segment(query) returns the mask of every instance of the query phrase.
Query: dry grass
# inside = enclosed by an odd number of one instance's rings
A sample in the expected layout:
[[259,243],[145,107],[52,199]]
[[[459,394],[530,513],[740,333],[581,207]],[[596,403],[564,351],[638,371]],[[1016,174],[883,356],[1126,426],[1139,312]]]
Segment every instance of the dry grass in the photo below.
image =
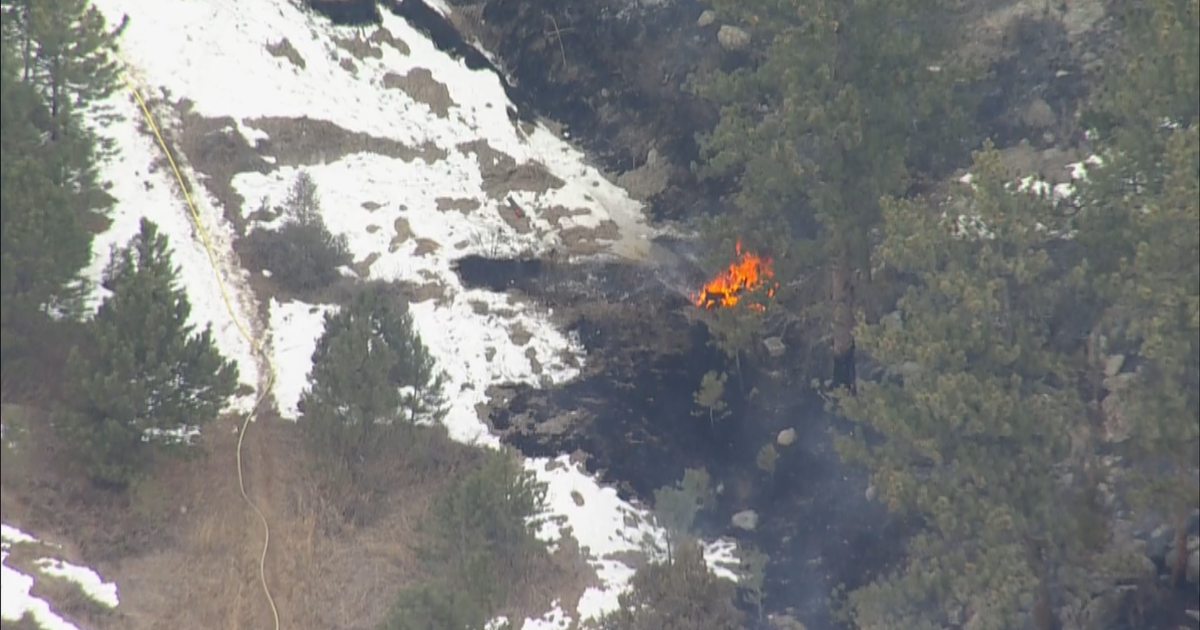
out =
[[382,77],[382,83],[385,88],[401,90],[416,101],[427,105],[440,118],[445,119],[449,117],[449,110],[453,103],[446,85],[436,80],[428,69],[422,68],[414,68],[404,75],[388,72]]
[[279,58],[285,58],[294,66],[300,70],[306,69],[306,63],[303,58],[286,37],[275,43],[270,43],[266,45],[266,49],[270,55]]
[[543,194],[550,189],[563,187],[566,183],[552,174],[541,164],[533,162],[517,164],[514,158],[491,147],[485,139],[458,144],[457,149],[464,154],[473,153],[480,168],[484,184],[484,191],[490,198],[498,200],[504,199],[509,193],[517,191],[527,191]]

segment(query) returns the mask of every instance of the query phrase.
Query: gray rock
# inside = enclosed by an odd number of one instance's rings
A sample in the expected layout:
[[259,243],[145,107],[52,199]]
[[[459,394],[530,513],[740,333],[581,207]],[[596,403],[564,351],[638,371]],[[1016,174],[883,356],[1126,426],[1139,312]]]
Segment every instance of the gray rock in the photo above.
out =
[[1044,100],[1040,98],[1036,98],[1031,102],[1022,115],[1022,122],[1033,129],[1043,130],[1054,126],[1057,122],[1057,118],[1051,106]]
[[772,358],[777,358],[781,356],[786,352],[786,346],[782,341],[780,337],[771,337],[763,340],[763,345]]
[[733,526],[743,530],[752,531],[756,529],[758,522],[758,514],[753,510],[745,510],[734,514],[731,520]]
[[795,442],[797,438],[797,434],[795,428],[788,428],[778,433],[776,443],[781,446],[789,446]]
[[878,495],[878,491],[876,485],[869,485],[866,490],[864,496],[869,501],[874,501]]
[[1110,356],[1106,359],[1104,372],[1106,377],[1114,377],[1119,373],[1125,361],[1125,356],[1122,354],[1116,354]]
[[750,36],[748,32],[740,28],[729,25],[722,25],[718,31],[717,38],[720,45],[725,49],[729,51],[737,51],[744,50],[750,44]]
[[706,10],[701,13],[695,25],[702,28],[706,27],[714,23],[716,19],[716,13],[712,10]]

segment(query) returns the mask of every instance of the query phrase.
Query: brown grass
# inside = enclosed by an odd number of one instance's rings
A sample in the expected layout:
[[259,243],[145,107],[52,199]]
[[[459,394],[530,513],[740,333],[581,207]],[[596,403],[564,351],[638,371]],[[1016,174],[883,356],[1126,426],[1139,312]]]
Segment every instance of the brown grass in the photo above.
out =
[[289,40],[285,37],[278,42],[266,44],[266,49],[270,55],[279,58],[285,58],[294,66],[300,70],[306,69],[306,62],[300,54],[294,47]]
[[382,81],[383,86],[388,89],[396,89],[404,92],[416,101],[427,105],[440,118],[449,118],[449,110],[453,104],[447,86],[433,78],[432,72],[424,68],[414,68],[404,75],[388,72],[383,76]]
[[520,191],[528,191],[542,194],[552,188],[560,188],[566,185],[563,181],[549,172],[543,165],[533,162],[517,164],[514,158],[493,148],[485,139],[458,144],[457,149],[464,154],[473,153],[479,165],[484,184],[484,191],[491,199],[502,200],[511,192]]

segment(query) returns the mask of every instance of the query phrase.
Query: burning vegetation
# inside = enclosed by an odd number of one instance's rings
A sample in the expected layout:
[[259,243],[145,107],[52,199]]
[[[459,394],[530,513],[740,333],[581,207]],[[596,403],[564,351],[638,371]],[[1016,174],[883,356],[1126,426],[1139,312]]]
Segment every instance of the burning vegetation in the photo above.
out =
[[[724,270],[710,280],[692,297],[695,305],[708,309],[718,306],[726,307],[736,305],[743,295],[764,287],[768,296],[773,296],[777,285],[773,280],[772,259],[743,250],[739,239],[735,247],[737,258]],[[752,308],[762,309],[761,305],[756,304]]]

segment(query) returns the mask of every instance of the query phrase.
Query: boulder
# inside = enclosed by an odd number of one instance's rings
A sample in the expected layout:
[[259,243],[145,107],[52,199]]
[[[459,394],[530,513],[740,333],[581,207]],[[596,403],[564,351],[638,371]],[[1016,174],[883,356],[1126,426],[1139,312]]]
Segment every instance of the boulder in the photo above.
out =
[[711,10],[704,10],[697,20],[696,25],[701,28],[706,27],[715,23],[716,17],[715,11]]
[[750,36],[748,32],[740,28],[729,25],[722,25],[719,30],[717,36],[718,42],[726,51],[741,51],[748,47],[750,40]]
[[733,515],[731,521],[733,526],[748,531],[752,531],[756,529],[758,522],[758,515],[756,511],[752,510],[744,510]]
[[795,428],[789,428],[779,432],[776,441],[779,446],[789,446],[795,442],[797,438],[797,434]]

